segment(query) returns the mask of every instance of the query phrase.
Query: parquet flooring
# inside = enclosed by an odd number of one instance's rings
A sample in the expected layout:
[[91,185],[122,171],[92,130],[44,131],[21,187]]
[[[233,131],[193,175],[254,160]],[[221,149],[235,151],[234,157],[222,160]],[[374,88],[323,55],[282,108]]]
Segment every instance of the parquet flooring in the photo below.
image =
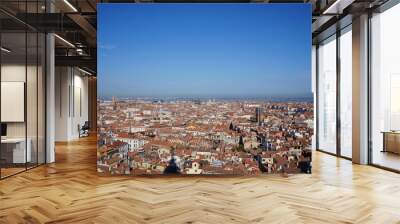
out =
[[400,175],[368,166],[354,165],[349,161],[317,152],[313,156],[313,175],[301,174],[284,177],[272,175],[257,177],[184,177],[146,178],[122,177],[98,177],[96,171],[96,141],[91,137],[79,141],[57,144],[56,151],[57,162],[0,181],[0,223],[375,223],[400,223]]

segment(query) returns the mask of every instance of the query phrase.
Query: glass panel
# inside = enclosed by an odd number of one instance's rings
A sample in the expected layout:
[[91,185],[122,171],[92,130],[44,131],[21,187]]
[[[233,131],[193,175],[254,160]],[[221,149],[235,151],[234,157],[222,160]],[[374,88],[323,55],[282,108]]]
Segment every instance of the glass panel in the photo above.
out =
[[1,151],[1,173],[2,177],[8,176],[25,170],[26,162],[30,160],[30,151],[26,152],[26,134],[25,103],[26,81],[26,35],[24,31],[20,33],[1,33],[1,48],[7,50],[1,50],[1,120],[2,128]]
[[37,165],[37,156],[38,158],[37,149],[37,141],[38,123],[37,116],[38,116],[37,109],[38,111],[37,104],[37,93],[38,76],[37,78],[38,70],[37,65],[38,61],[37,52],[38,38],[36,32],[30,32],[26,34],[28,39],[27,44],[28,53],[27,57],[28,61],[27,62],[27,97],[26,101],[27,105],[27,150],[32,152],[27,154],[31,157],[28,161],[28,168],[32,167]]
[[46,58],[45,49],[45,35],[39,32],[38,39],[39,37],[38,44],[38,57],[39,61],[38,62],[38,163],[41,164],[45,163],[45,67],[45,56]]
[[[38,65],[38,35],[36,31],[27,29],[27,91],[26,95],[27,97],[26,101],[27,105],[27,151],[31,150],[30,157],[31,155],[30,162],[27,163],[27,167],[29,168],[37,166],[38,154],[38,140],[37,136],[38,132],[38,106],[37,108],[38,100]],[[27,2],[26,13],[37,13],[39,10],[37,0],[32,2]],[[32,17],[31,22],[35,23],[34,19]]]
[[318,113],[319,117],[318,126],[318,149],[333,153],[336,153],[336,35],[319,45],[318,52]]
[[341,132],[341,155],[347,157],[352,158],[352,37],[351,26],[343,31],[340,40],[340,110]]
[[399,109],[400,105],[400,66],[398,54],[400,51],[400,32],[398,32],[398,21],[400,21],[400,4],[384,12],[373,16],[372,21],[372,55],[371,94],[371,119],[372,123],[371,127],[372,141],[372,163],[393,169],[400,170],[400,113]]

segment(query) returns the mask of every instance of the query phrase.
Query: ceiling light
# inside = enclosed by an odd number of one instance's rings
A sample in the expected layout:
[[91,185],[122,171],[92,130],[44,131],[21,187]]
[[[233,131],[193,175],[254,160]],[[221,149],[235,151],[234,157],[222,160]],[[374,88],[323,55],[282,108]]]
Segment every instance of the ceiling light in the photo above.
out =
[[83,55],[84,54],[83,49],[79,48],[77,48],[76,51],[78,55]]
[[3,51],[7,53],[10,53],[12,51],[6,48],[2,47],[0,48],[2,52]]
[[336,0],[333,4],[328,7],[322,14],[326,14],[331,13],[332,9],[335,9],[337,6],[340,0]]
[[93,75],[89,72],[78,67],[78,70],[90,76],[91,76]]
[[53,35],[62,41],[66,44],[73,48],[75,48],[75,45],[74,45],[70,42],[60,36],[56,34]]
[[337,0],[325,10],[324,11],[322,14],[326,15],[329,14],[342,14],[344,9],[346,8],[354,2],[356,0]]
[[74,12],[78,12],[78,11],[68,0],[64,0],[64,3],[68,5]]

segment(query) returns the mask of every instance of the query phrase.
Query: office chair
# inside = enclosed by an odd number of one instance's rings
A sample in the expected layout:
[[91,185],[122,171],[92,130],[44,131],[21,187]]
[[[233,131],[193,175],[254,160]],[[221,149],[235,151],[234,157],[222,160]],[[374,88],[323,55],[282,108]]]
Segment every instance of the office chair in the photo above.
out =
[[79,137],[85,137],[89,136],[89,130],[90,128],[89,121],[85,121],[84,125],[83,126],[79,128]]

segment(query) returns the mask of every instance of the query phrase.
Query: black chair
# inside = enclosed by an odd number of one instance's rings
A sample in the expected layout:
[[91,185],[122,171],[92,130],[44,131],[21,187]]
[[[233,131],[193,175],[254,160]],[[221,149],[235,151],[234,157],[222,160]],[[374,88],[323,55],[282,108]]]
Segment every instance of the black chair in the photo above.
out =
[[89,136],[89,132],[90,126],[89,121],[85,121],[84,125],[81,128],[79,124],[78,126],[79,132],[79,138],[84,137],[85,137]]

